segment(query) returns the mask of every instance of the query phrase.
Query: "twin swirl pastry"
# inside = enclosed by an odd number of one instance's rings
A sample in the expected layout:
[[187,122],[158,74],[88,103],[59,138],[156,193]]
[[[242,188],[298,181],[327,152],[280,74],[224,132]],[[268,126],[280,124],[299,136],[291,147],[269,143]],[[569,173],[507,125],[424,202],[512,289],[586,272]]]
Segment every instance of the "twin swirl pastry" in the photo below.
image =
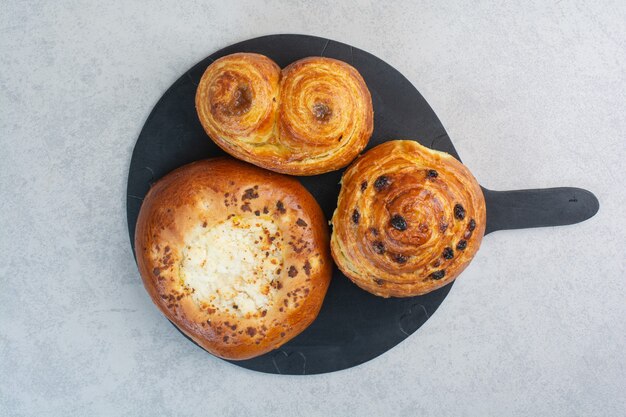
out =
[[206,132],[217,145],[233,156],[270,170],[295,175],[315,175],[335,170],[347,165],[364,149],[373,131],[373,111],[370,93],[364,81],[356,69],[344,62],[328,58],[311,57],[296,61],[282,70],[268,57],[251,53],[236,53],[217,60],[207,68],[199,84],[196,95],[196,107],[199,118]]
[[332,219],[331,252],[340,270],[360,287],[374,294],[385,297],[406,297],[424,294],[446,285],[457,277],[471,261],[478,249],[485,231],[486,219],[485,201],[480,186],[467,168],[450,155],[423,147],[416,142],[396,140],[381,144],[360,157],[344,174],[337,208]]

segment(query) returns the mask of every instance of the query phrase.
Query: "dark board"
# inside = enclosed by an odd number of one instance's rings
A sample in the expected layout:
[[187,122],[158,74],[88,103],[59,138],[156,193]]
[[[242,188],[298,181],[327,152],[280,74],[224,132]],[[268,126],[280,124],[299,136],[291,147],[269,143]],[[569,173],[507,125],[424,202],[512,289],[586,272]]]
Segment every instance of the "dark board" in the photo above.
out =
[[[342,60],[354,66],[364,78],[372,95],[374,110],[374,132],[367,149],[391,139],[413,139],[424,145],[459,157],[444,128],[431,108],[412,84],[395,69],[373,55],[348,45],[322,38],[302,35],[271,35],[242,42],[225,48],[207,57],[184,74],[165,92],[146,121],[135,146],[130,166],[127,195],[127,210],[129,234],[133,245],[136,220],[143,199],[154,182],[176,168],[196,160],[224,154],[206,135],[196,115],[194,99],[197,85],[205,69],[217,58],[236,52],[254,52],[267,55],[283,67],[299,59],[310,56],[325,56]],[[317,374],[345,369],[373,359],[396,345],[412,334],[432,316],[451,289],[452,284],[423,296],[401,299],[385,299],[374,296],[358,288],[335,267],[332,281],[319,316],[310,327],[278,350],[250,360],[231,362],[236,365],[262,372],[286,374]],[[569,224],[582,221],[594,215],[598,208],[598,202],[591,192],[575,188],[549,189],[499,192],[483,189],[487,204],[487,233],[497,230]],[[298,178],[317,200],[328,218],[332,217],[339,191],[340,170],[322,175]]]

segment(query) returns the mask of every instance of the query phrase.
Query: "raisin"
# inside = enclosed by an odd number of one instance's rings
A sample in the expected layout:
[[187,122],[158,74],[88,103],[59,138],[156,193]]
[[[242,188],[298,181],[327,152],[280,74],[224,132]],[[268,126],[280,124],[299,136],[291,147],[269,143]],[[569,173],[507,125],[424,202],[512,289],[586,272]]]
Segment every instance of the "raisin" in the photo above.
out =
[[456,248],[458,250],[464,250],[467,246],[467,241],[465,240],[460,240],[457,245]]
[[476,225],[476,223],[474,219],[471,219],[469,223],[468,228],[469,231],[473,231],[475,229]]
[[326,121],[332,115],[332,111],[331,110],[326,104],[322,103],[316,103],[313,107],[312,111],[315,117],[318,121]]
[[352,220],[354,224],[358,224],[359,223],[360,215],[357,209],[356,208],[353,212],[352,216]]
[[453,258],[454,254],[453,249],[449,247],[446,247],[443,252],[443,257],[448,260]]
[[438,172],[436,170],[432,169],[431,169],[427,171],[427,176],[430,178],[437,178],[438,176]]
[[381,279],[375,278],[373,280],[378,286],[382,286],[384,283],[385,282]]
[[373,244],[373,248],[376,253],[379,254],[384,254],[385,252],[385,248],[384,244],[380,241],[375,241]]
[[397,230],[402,231],[406,230],[408,226],[406,220],[401,216],[397,214],[392,217],[390,222],[392,227],[393,227]]
[[405,264],[406,263],[408,259],[405,255],[401,254],[396,254],[394,255],[394,259],[397,263],[401,264]]
[[366,180],[362,182],[360,186],[361,192],[365,191],[368,185],[368,183]]
[[465,214],[466,214],[465,210],[461,204],[456,204],[454,207],[454,215],[456,219],[462,220],[465,218]]
[[375,181],[374,186],[375,190],[379,192],[388,187],[390,183],[388,177],[384,175],[383,176],[379,176]]
[[432,273],[431,274],[432,279],[438,280],[442,279],[445,275],[445,270],[439,270]]

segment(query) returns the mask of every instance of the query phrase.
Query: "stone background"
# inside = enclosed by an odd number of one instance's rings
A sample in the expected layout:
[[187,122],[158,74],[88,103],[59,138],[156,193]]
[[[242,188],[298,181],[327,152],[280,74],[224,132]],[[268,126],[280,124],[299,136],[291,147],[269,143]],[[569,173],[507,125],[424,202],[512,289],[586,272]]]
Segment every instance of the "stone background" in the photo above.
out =
[[[626,291],[624,286],[626,250],[626,143],[626,1],[423,2],[247,1],[15,1],[0,3],[0,415],[77,416],[261,415],[518,416],[617,416],[626,414]],[[149,112],[166,88],[192,65],[215,50],[241,40],[271,33],[305,33],[345,42],[375,54],[400,70],[425,96],[442,121],[461,156],[482,184],[495,190],[575,185],[595,192],[602,206],[595,218],[575,226],[494,233],[485,239],[481,250],[436,314],[413,336],[384,355],[357,368],[320,376],[292,377],[254,373],[213,358],[183,338],[154,307],[143,288],[131,254],[126,227],[125,188],[133,144]]]

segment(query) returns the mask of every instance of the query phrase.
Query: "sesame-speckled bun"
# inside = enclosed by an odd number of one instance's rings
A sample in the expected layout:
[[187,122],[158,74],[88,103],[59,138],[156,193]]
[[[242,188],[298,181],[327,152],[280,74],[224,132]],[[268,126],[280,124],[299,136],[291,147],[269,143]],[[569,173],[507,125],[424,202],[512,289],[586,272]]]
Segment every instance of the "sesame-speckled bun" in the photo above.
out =
[[229,158],[218,158],[191,163],[170,173],[155,184],[145,198],[138,218],[135,241],[138,266],[146,289],[161,312],[187,335],[208,351],[220,357],[233,360],[249,359],[277,348],[304,330],[317,317],[330,281],[331,269],[327,223],[317,202],[296,179],[272,172]]

